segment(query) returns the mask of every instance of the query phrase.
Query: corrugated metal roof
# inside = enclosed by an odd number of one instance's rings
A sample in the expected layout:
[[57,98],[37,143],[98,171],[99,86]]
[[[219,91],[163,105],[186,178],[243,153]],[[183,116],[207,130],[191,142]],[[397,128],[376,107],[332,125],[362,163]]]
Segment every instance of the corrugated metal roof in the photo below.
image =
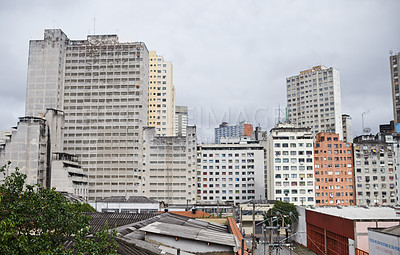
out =
[[236,247],[235,237],[233,234],[225,233],[220,232],[206,229],[193,227],[191,226],[179,225],[161,222],[155,222],[140,229],[142,231],[158,234],[171,236],[200,241],[219,244],[229,246]]
[[106,221],[110,229],[130,224],[137,222],[154,217],[156,215],[154,214],[131,213],[107,213],[95,212],[93,213],[84,213],[92,218],[90,224],[92,227],[92,233],[97,231],[104,227],[106,223]]
[[159,202],[155,200],[148,198],[144,196],[132,196],[128,197],[122,196],[110,196],[112,197],[105,198],[97,202],[103,202],[126,203],[147,203],[158,204]]

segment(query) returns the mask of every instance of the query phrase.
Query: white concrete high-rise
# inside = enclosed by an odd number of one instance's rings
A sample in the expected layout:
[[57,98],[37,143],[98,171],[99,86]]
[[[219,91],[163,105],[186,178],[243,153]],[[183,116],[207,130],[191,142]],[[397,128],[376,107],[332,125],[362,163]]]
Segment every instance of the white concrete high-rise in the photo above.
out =
[[314,136],[320,132],[334,132],[339,134],[340,139],[343,139],[342,124],[341,96],[340,87],[340,75],[338,70],[332,67],[328,68],[321,65],[308,70],[301,71],[299,75],[291,76],[286,79],[287,93],[287,100],[288,118],[290,122],[298,127],[303,127],[310,128]]
[[284,201],[292,203],[296,205],[315,206],[314,167],[313,158],[314,160],[313,137],[309,128],[298,128],[291,124],[285,124],[281,123],[271,130],[267,140],[267,199]]
[[186,106],[175,106],[175,135],[180,136],[186,136],[187,132],[188,120],[188,107]]
[[78,156],[80,160],[84,171],[89,177],[89,201],[110,196],[122,196],[137,195],[141,193],[142,147],[141,128],[147,125],[148,117],[149,53],[144,43],[140,42],[119,42],[117,35],[89,35],[86,40],[71,40],[59,29],[47,29],[43,40],[30,41],[27,94],[26,115],[31,116],[41,116],[48,107],[63,110],[65,114],[65,121],[63,145],[63,151]]
[[197,200],[204,203],[213,202],[223,202],[232,201],[235,203],[242,203],[250,200],[259,199],[265,199],[264,161],[264,146],[256,142],[244,140],[236,143],[226,144],[203,144],[198,146],[197,153]]

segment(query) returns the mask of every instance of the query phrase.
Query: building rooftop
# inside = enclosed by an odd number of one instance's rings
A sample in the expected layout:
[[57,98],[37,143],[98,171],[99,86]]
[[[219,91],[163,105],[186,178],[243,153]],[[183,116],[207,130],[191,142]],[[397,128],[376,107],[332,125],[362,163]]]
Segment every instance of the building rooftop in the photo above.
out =
[[[146,241],[146,233],[153,233],[167,236],[212,243],[220,244],[233,247],[233,251],[240,246],[234,234],[230,234],[228,226],[209,222],[169,213],[163,213],[151,218],[115,228],[118,235],[117,239],[119,251],[123,254],[164,254],[177,254],[176,248],[170,247],[169,248],[162,244],[149,242]],[[181,251],[181,254],[192,254],[187,252]]]
[[[209,213],[201,211],[196,210],[193,214],[193,211],[169,211],[169,213],[174,214],[175,214],[191,218],[214,218],[212,217],[214,216]],[[156,212],[159,213],[165,213],[162,211],[160,212]]]
[[112,196],[98,201],[96,202],[100,202],[119,203],[159,203],[158,201],[148,198],[144,196],[132,196],[128,197],[122,196]]
[[308,209],[310,210],[330,215],[349,219],[358,221],[381,220],[395,220],[400,221],[400,217],[396,215],[396,211],[394,208],[386,207],[371,207],[367,208],[361,207],[319,207],[315,209]]
[[370,230],[383,233],[396,236],[400,237],[400,225],[396,225],[398,226],[394,226],[387,228],[369,228]]
[[179,225],[171,223],[167,223],[158,221],[150,224],[139,229],[148,233],[159,234],[164,235],[199,241],[205,242],[225,245],[235,247],[237,246],[236,240],[234,234],[225,233],[218,231],[213,230],[206,228],[202,228],[195,225],[183,224],[185,225]]
[[154,217],[156,214],[129,213],[110,213],[94,212],[92,213],[84,213],[92,218],[90,224],[92,227],[92,233],[93,233],[98,231],[106,225],[106,221],[110,229],[130,224]]

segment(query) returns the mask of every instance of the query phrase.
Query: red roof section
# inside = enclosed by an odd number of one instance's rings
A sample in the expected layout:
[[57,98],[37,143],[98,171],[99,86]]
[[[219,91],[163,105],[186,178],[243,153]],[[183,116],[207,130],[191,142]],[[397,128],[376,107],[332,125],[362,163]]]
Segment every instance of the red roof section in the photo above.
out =
[[243,237],[242,234],[237,226],[237,225],[234,219],[232,218],[228,218],[228,223],[230,231],[231,229],[232,234],[234,234],[238,240],[240,244],[240,248],[238,252],[238,255],[248,255],[249,253],[248,251],[247,253],[248,247],[245,240],[244,243],[244,254],[242,254],[241,247]]

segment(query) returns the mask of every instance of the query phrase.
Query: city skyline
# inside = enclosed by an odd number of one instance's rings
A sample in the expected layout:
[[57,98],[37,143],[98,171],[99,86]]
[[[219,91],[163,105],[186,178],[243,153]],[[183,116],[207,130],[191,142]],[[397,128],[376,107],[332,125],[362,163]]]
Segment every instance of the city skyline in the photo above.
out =
[[[9,25],[0,28],[2,33],[8,35],[1,42],[0,58],[4,59],[0,69],[0,115],[2,119],[0,130],[8,129],[16,125],[18,117],[24,116],[27,69],[28,41],[41,39],[45,28],[61,28],[71,39],[84,38],[89,34],[117,34],[124,41],[144,41],[150,50],[155,50],[174,65],[174,85],[176,89],[176,104],[189,106],[189,124],[197,124],[200,142],[212,142],[214,130],[223,120],[235,125],[239,120],[246,120],[255,126],[259,124],[268,131],[275,125],[277,108],[284,109],[286,98],[286,78],[320,64],[338,69],[341,76],[342,110],[353,118],[354,136],[361,135],[361,114],[365,111],[365,126],[372,128],[372,133],[378,132],[379,124],[387,123],[393,119],[390,76],[389,49],[395,54],[400,51],[400,36],[395,33],[398,20],[396,13],[400,3],[388,0],[383,7],[378,1],[368,1],[360,3],[347,3],[343,1],[332,3],[317,3],[312,1],[268,3],[256,1],[249,3],[237,1],[227,5],[221,2],[170,4],[154,1],[147,3],[124,3],[117,6],[101,2],[95,5],[91,2],[72,2],[61,4],[50,3],[39,5],[29,2],[22,6],[10,1],[0,3],[1,23]],[[151,8],[158,14],[150,18],[146,12],[136,11]],[[225,118],[227,112],[230,116]]]

